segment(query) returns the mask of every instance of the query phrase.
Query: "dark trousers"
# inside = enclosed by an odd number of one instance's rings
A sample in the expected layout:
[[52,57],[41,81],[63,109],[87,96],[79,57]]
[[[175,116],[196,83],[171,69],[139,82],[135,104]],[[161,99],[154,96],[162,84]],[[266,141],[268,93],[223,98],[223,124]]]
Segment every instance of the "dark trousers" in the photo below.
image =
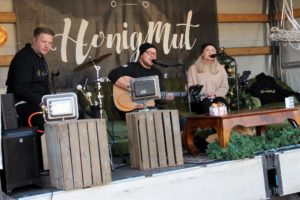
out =
[[202,100],[191,102],[191,111],[196,113],[199,114],[209,114],[209,108],[212,104],[213,103],[217,103],[219,102],[225,104],[228,108],[228,105],[225,99],[221,97],[217,97],[213,99],[205,98]]
[[[23,103],[25,104],[21,104],[16,107],[17,113],[20,119],[20,123],[22,127],[27,127],[29,126],[28,121],[29,116],[33,113],[38,112],[42,111],[41,110],[40,106],[33,105],[28,103]],[[44,130],[44,120],[42,114],[38,114],[38,115],[33,116],[31,120],[31,123],[33,127],[37,127],[40,130]],[[43,170],[44,170],[43,164],[42,149],[41,141],[41,137],[43,133],[38,132],[37,135],[38,135],[37,140],[37,144],[38,144],[37,148],[38,152],[37,153],[39,157],[39,164],[41,172]]]
[[[41,110],[40,106],[34,105],[27,103],[23,103],[25,104],[21,104],[16,107],[17,113],[20,119],[21,126],[23,127],[27,127],[29,126],[28,121],[29,116],[32,114],[36,112],[41,112]],[[32,126],[35,126],[39,128],[37,129],[44,130],[44,120],[42,115],[41,114],[37,114],[39,115],[36,115],[31,118],[31,122]]]

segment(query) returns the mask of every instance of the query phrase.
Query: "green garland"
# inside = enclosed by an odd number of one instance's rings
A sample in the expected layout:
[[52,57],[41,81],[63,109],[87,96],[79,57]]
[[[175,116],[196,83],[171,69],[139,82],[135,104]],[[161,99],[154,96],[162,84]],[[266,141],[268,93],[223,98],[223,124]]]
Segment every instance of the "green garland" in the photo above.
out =
[[232,160],[248,158],[253,158],[257,152],[261,152],[269,150],[276,149],[275,150],[281,147],[292,145],[299,144],[300,140],[300,129],[298,129],[291,127],[270,127],[266,133],[261,136],[245,136],[232,131],[229,144],[227,148],[221,148],[218,142],[216,142],[209,144],[206,150],[207,155],[210,159],[225,160]]

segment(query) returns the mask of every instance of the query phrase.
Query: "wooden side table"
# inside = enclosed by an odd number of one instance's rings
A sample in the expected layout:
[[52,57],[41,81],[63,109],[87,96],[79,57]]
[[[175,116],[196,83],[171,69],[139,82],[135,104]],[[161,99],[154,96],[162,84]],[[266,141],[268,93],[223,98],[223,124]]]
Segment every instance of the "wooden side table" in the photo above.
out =
[[300,124],[300,119],[299,112],[297,108],[288,109],[284,109],[280,108],[281,109],[254,110],[239,112],[233,112],[223,116],[209,116],[199,115],[191,116],[187,117],[184,133],[185,140],[186,146],[190,154],[195,155],[198,151],[197,147],[194,144],[194,135],[195,131],[198,127],[201,128],[213,127],[216,131],[218,135],[219,141],[221,147],[226,147],[230,139],[230,134],[233,127],[237,125],[241,125],[247,127],[251,127],[255,126],[258,134],[259,134],[266,129],[266,125],[271,124],[279,123],[285,120],[291,120],[297,124]]

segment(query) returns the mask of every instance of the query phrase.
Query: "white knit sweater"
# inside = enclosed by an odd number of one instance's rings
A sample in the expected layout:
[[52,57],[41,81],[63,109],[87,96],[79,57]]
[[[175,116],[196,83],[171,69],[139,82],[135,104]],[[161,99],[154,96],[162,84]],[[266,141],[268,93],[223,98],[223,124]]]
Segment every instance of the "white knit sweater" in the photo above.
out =
[[[228,77],[224,67],[224,65],[218,64],[220,63],[216,60],[211,63],[207,63],[200,58],[192,65],[191,65],[188,71],[188,85],[191,86],[197,84],[203,85],[204,86],[201,92],[205,94],[214,94],[219,97],[225,97],[227,93],[229,88],[228,83]],[[214,74],[211,71],[211,67],[213,67],[213,65],[217,65],[217,70],[218,72]],[[198,72],[197,67],[198,65],[202,65],[203,72],[201,73]]]

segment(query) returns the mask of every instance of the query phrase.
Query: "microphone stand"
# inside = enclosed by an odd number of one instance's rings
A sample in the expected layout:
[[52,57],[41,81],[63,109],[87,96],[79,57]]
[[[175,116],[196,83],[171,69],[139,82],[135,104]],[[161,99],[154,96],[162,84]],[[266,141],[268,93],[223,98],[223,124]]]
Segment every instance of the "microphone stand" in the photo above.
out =
[[59,76],[59,71],[56,72],[52,71],[51,74],[51,80],[53,93],[56,94],[56,89],[55,85],[54,80],[55,77]]
[[186,88],[188,101],[188,106],[189,116],[191,116],[191,104],[190,106],[191,102],[191,99],[189,90],[188,79],[188,71],[187,66],[183,64],[182,66],[184,67],[185,81]]
[[237,105],[237,109],[238,113],[240,111],[240,107],[239,94],[239,82],[238,77],[237,64],[234,58],[233,57],[231,62],[234,62],[235,74],[235,83],[236,89]]
[[[94,60],[90,58],[90,62],[93,64],[96,71],[96,81],[95,79],[96,85],[96,89],[97,97],[99,102],[98,102],[95,104],[99,103],[100,113],[100,118],[103,119],[103,108],[102,101],[103,95],[101,93],[100,72],[101,68],[100,66],[95,64]],[[94,105],[97,106],[99,105]]]
[[188,82],[188,70],[185,64],[181,63],[171,64],[166,64],[159,62],[154,62],[154,64],[156,64],[166,68],[169,67],[173,67],[182,66],[184,70],[185,79],[185,83],[187,92],[188,104],[189,115],[191,115],[191,104],[190,106],[191,100],[189,91]]

